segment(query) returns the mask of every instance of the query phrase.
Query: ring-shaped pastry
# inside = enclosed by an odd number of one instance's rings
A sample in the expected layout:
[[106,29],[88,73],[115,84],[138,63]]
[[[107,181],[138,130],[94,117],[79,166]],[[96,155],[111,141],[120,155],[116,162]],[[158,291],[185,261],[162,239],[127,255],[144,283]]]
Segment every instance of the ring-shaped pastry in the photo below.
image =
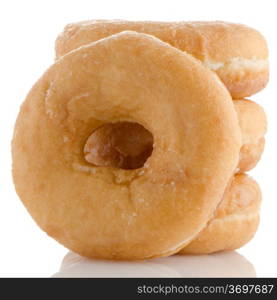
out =
[[[214,74],[191,56],[151,36],[132,32],[124,32],[80,48],[62,57],[52,65],[33,87],[22,106],[16,124],[12,146],[13,154],[13,175],[17,192],[30,213],[40,227],[66,247],[84,256],[112,259],[141,259],[169,255],[176,252],[192,240],[206,225],[221,199],[227,184],[237,165],[241,139],[237,117],[230,95]],[[85,159],[84,149],[88,139],[95,130],[106,124],[114,124],[118,122],[138,123],[153,135],[153,151],[142,167],[135,169],[123,169],[111,166],[95,166]]]

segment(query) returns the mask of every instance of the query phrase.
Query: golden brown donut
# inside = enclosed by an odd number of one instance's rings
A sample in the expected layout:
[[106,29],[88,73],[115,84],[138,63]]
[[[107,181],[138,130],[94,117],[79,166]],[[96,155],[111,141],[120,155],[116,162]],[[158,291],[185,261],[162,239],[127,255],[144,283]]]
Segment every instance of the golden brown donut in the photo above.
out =
[[[191,56],[149,35],[131,32],[124,32],[80,48],[62,57],[46,71],[30,91],[22,106],[16,123],[12,145],[13,163],[13,175],[17,193],[38,225],[51,236],[68,248],[84,256],[111,259],[141,259],[169,255],[178,251],[193,239],[206,225],[221,199],[225,188],[237,165],[241,139],[237,117],[229,93],[212,72]],[[84,150],[87,140],[94,130],[106,124],[119,122],[137,122],[151,133],[154,141],[152,154],[141,168],[130,170],[105,166],[95,166],[85,160]]]
[[233,98],[237,99],[249,96],[259,91],[264,88],[268,80],[268,51],[266,42],[264,38],[258,31],[240,24],[236,24],[224,22],[156,22],[146,21],[138,22],[119,20],[94,20],[75,23],[67,25],[64,30],[58,37],[56,41],[56,55],[59,57],[76,48],[89,43],[119,32],[126,30],[132,30],[153,35],[179,49],[187,52],[191,54],[201,61],[218,75],[230,92]]
[[261,200],[261,192],[259,186],[252,178],[245,174],[239,174],[234,177],[226,191],[221,202],[218,207],[213,218],[209,222],[207,226],[202,231],[190,244],[182,249],[179,253],[182,254],[206,254],[226,250],[233,250],[241,247],[249,241],[254,235],[257,229],[259,222],[259,211]]
[[237,113],[242,134],[242,146],[240,152],[240,157],[238,167],[236,171],[242,173],[250,170],[255,167],[260,159],[264,149],[264,145],[265,141],[264,136],[266,132],[267,128],[267,121],[265,113],[262,107],[256,103],[250,100],[244,99],[236,100],[233,101],[235,109]]

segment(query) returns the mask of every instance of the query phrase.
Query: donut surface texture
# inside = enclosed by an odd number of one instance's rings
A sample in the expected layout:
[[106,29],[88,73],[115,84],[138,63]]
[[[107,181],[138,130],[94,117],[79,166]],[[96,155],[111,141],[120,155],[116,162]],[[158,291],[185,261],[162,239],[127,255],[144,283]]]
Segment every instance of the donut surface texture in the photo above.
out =
[[259,212],[261,200],[261,192],[259,186],[252,178],[245,174],[237,174],[233,179],[229,187],[227,188],[222,200],[217,209],[214,216],[200,234],[187,246],[180,251],[180,254],[206,254],[226,250],[233,250],[241,247],[251,240],[257,230],[259,222]]
[[[169,255],[178,251],[191,241],[206,225],[214,212],[237,165],[241,140],[241,136],[237,116],[229,93],[217,79],[216,75],[191,56],[149,35],[132,32],[123,32],[79,48],[63,56],[50,67],[32,88],[22,106],[16,123],[12,145],[13,163],[13,175],[17,193],[38,225],[51,236],[68,248],[84,256],[111,259],[142,259]],[[140,124],[153,135],[153,151],[140,169],[124,169],[111,166],[96,166],[86,160],[86,145],[90,144],[89,138],[95,130],[107,124],[113,124],[119,122],[134,122]]]
[[[152,151],[153,138],[150,133],[145,130],[142,126],[136,123],[127,123],[122,122],[115,125],[106,125],[99,128],[89,139],[85,147],[86,159],[94,165],[111,165],[115,167],[119,167],[125,169],[131,169],[143,166],[145,159]],[[260,159],[264,149],[264,136],[266,132],[267,123],[266,116],[262,107],[253,101],[242,99],[233,101],[234,107],[237,113],[242,136],[242,146],[240,150],[240,157],[236,173],[242,173],[250,170],[255,167]],[[110,147],[106,147],[109,143]],[[109,159],[106,158],[108,154]]]
[[72,50],[81,46],[119,32],[126,30],[130,30],[150,34],[164,41],[181,50],[189,53],[201,61],[209,68],[217,73],[230,92],[233,98],[237,99],[249,96],[256,93],[265,87],[268,80],[269,71],[268,68],[268,50],[266,42],[263,36],[257,31],[244,25],[217,21],[215,22],[154,22],[146,21],[139,22],[119,20],[93,20],[69,24],[59,36],[56,42],[56,55],[59,57]]
[[244,99],[236,100],[233,101],[235,109],[237,113],[241,130],[242,136],[242,146],[240,152],[240,157],[238,167],[236,171],[241,173],[246,172],[252,169],[256,166],[260,159],[264,149],[265,140],[264,136],[266,132],[267,128],[267,120],[266,115],[262,107],[258,104],[250,100]]

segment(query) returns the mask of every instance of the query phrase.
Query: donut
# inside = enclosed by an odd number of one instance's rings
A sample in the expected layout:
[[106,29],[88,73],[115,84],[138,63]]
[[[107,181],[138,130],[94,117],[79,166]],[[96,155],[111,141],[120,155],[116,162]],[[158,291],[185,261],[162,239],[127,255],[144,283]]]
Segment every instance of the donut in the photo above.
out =
[[[35,84],[22,105],[16,122],[12,144],[13,176],[17,193],[35,221],[46,233],[71,250],[83,256],[110,259],[124,259],[133,260],[164,256],[176,253],[192,240],[204,228],[214,212],[237,165],[241,143],[241,136],[237,116],[229,93],[213,73],[193,57],[150,35],[127,31],[106,38],[79,48],[63,56],[52,65]],[[114,124],[120,122],[138,123],[153,135],[153,150],[142,167],[135,169],[124,169],[106,165],[98,166],[86,160],[86,147],[93,132],[106,124]]]
[[233,250],[241,247],[249,241],[254,235],[257,229],[259,222],[259,211],[261,200],[261,192],[259,186],[252,178],[245,174],[239,174],[234,177],[226,191],[221,202],[218,207],[213,218],[209,222],[205,228],[192,242],[181,250],[179,254],[206,254],[226,250]]
[[216,72],[228,89],[234,99],[244,98],[256,93],[265,87],[267,83],[269,74],[268,65],[268,51],[266,42],[264,38],[258,31],[240,24],[236,24],[218,21],[214,22],[153,22],[145,21],[139,22],[119,20],[94,20],[75,23],[67,25],[64,30],[58,37],[56,41],[56,55],[59,57],[72,50],[81,46],[119,32],[126,30],[132,30],[153,35],[179,49],[187,52],[194,56],[210,69]]
[[235,109],[237,113],[242,134],[242,146],[240,152],[240,158],[238,166],[237,171],[242,173],[250,170],[255,167],[260,159],[264,149],[265,140],[264,138],[267,128],[267,121],[265,113],[262,107],[256,103],[252,101],[245,99],[241,99],[239,100],[235,100],[233,101]]

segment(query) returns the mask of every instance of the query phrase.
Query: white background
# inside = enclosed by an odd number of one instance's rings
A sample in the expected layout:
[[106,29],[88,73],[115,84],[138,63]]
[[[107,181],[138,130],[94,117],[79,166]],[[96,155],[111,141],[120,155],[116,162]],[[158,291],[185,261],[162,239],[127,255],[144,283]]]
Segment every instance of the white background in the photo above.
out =
[[0,81],[1,85],[0,92],[0,224],[0,276],[51,276],[59,271],[63,259],[68,251],[45,234],[37,227],[21,203],[15,192],[11,177],[11,165],[10,144],[14,123],[21,103],[34,82],[54,60],[54,42],[57,35],[67,23],[82,20],[103,18],[107,19],[118,18],[133,20],[222,20],[247,24],[261,31],[268,41],[270,52],[271,73],[270,82],[266,89],[251,98],[261,104],[267,113],[269,126],[266,141],[266,149],[261,162],[251,173],[261,186],[263,197],[260,228],[254,239],[247,245],[235,252],[207,256],[189,257],[174,257],[138,263],[109,263],[98,261],[91,261],[69,254],[64,261],[63,268],[56,276],[174,276],[256,276],[262,277],[271,276],[277,277],[277,244],[276,240],[277,226],[276,168],[277,146],[276,138],[277,128],[277,95],[276,91],[277,69],[277,21],[275,1],[247,0],[230,1],[214,0],[204,1],[190,0],[169,0],[107,1],[103,0],[75,1],[11,1],[1,1],[0,14]]

